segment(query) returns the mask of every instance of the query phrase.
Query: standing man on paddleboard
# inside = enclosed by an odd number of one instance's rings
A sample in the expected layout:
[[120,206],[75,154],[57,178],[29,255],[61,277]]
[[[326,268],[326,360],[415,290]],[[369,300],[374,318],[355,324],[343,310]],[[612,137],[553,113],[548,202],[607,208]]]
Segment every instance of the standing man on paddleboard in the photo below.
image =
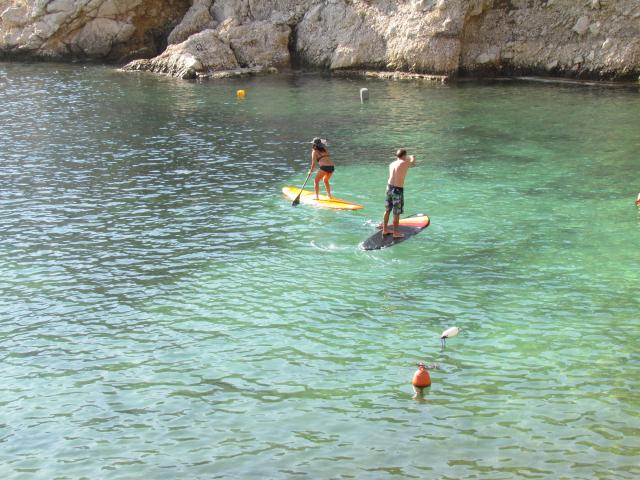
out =
[[311,164],[309,172],[309,176],[318,164],[319,168],[318,172],[314,180],[315,194],[315,199],[319,201],[319,182],[322,180],[325,186],[326,191],[329,198],[332,198],[329,181],[335,169],[334,164],[331,159],[327,147],[326,141],[317,137],[312,140],[312,147]]
[[392,234],[388,229],[388,221],[391,210],[393,210],[394,217],[393,222],[393,238],[402,238],[405,236],[399,230],[399,226],[400,214],[403,213],[404,199],[404,182],[408,169],[416,165],[415,155],[407,156],[406,149],[399,149],[396,154],[396,160],[389,165],[389,176],[385,202],[385,213],[383,218],[382,231],[382,236]]

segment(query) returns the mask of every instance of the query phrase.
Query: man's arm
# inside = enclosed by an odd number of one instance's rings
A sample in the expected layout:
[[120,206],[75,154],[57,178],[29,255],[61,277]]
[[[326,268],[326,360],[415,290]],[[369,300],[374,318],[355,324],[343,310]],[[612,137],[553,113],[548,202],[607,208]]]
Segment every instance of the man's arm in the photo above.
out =
[[411,155],[409,158],[409,166],[410,168],[415,166],[416,164],[416,160],[415,155]]

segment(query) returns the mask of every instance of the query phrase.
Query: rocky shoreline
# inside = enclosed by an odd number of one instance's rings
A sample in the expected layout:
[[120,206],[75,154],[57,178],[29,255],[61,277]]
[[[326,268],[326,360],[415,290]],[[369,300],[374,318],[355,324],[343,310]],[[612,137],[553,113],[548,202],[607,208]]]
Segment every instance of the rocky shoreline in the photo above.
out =
[[265,73],[284,68],[303,67],[385,78],[418,78],[440,82],[459,76],[544,75],[581,79],[620,80],[637,80],[640,73],[640,2],[634,0],[182,0],[0,0],[0,58],[101,61],[122,64],[125,71],[147,71],[189,79]]
[[432,83],[446,84],[450,82],[452,78],[447,75],[438,75],[392,71],[353,70],[337,70],[331,73],[337,76],[374,78],[381,79],[404,80],[423,80]]

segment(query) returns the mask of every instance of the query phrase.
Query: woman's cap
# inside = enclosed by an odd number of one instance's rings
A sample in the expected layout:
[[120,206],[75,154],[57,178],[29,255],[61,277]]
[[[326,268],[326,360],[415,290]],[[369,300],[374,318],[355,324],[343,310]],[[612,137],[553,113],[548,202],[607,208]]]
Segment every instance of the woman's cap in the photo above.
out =
[[318,147],[326,147],[327,145],[327,141],[318,137],[315,137],[310,143]]

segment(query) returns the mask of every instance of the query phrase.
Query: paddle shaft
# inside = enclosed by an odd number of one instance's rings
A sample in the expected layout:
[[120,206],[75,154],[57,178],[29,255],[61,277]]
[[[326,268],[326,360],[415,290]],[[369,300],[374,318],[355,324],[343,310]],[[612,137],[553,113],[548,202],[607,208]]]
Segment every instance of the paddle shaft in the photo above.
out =
[[300,202],[300,197],[306,185],[306,184],[310,177],[312,172],[310,170],[301,188],[299,193],[292,203],[292,206],[295,206],[299,204]]

